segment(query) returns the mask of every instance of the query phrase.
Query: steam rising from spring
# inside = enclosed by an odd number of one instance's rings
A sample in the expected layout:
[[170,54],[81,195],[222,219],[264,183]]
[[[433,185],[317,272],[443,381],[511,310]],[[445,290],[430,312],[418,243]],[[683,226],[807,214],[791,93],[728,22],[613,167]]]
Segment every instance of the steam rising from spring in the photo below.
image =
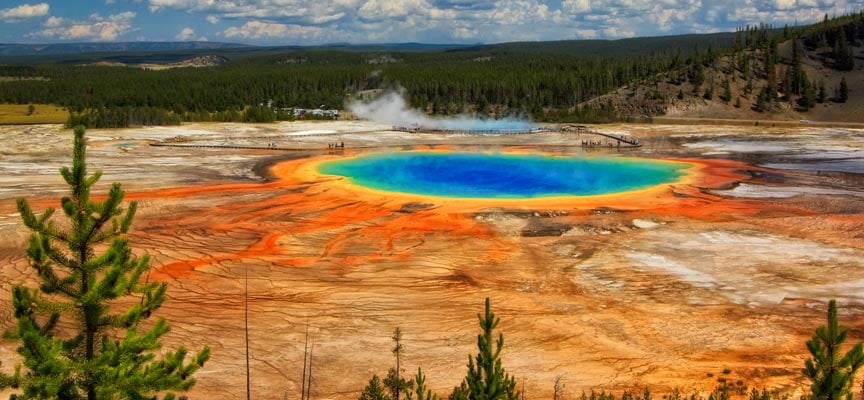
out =
[[517,118],[491,119],[482,119],[465,115],[448,118],[433,118],[419,110],[410,108],[402,95],[394,91],[390,91],[383,94],[372,102],[350,101],[346,107],[357,116],[377,122],[399,127],[438,130],[487,131],[528,131],[536,128],[535,124],[528,120]]

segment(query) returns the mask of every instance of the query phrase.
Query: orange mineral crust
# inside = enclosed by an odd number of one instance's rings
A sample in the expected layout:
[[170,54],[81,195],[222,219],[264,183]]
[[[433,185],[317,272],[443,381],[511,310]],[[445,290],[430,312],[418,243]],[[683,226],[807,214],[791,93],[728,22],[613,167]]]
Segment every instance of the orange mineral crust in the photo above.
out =
[[[765,169],[730,160],[681,157],[662,161],[690,164],[680,181],[612,195],[526,199],[459,199],[372,190],[319,172],[316,166],[344,155],[316,155],[271,163],[267,182],[210,181],[183,187],[128,191],[127,199],[140,201],[130,240],[137,254],[150,253],[154,267],[149,278],[169,282],[168,300],[158,314],[172,325],[165,348],[212,346],[213,358],[199,373],[189,398],[232,399],[245,397],[246,361],[244,308],[247,300],[252,399],[299,397],[307,325],[313,348],[313,398],[354,399],[373,374],[384,375],[393,363],[390,337],[396,326],[403,330],[405,350],[402,365],[409,375],[422,366],[429,386],[443,397],[464,378],[468,355],[476,352],[477,314],[488,296],[505,338],[503,365],[524,386],[529,398],[551,398],[555,376],[564,376],[565,397],[575,398],[585,390],[637,391],[647,387],[660,396],[678,386],[683,393],[711,391],[719,377],[798,396],[806,386],[799,373],[806,355],[805,341],[824,318],[823,300],[838,296],[847,314],[840,317],[856,334],[864,330],[861,301],[849,288],[864,280],[864,247],[825,239],[858,230],[864,222],[854,210],[856,198],[838,198],[830,213],[807,197],[772,199],[736,198],[722,194],[742,183],[757,184],[754,174]],[[8,291],[14,276],[34,280],[22,253],[9,244],[0,252],[6,261],[4,289]],[[24,243],[21,230],[1,230],[7,243]],[[1,348],[5,368],[14,356],[14,343]],[[3,199],[0,209],[12,213],[14,201]],[[542,152],[528,145],[514,149],[520,152]],[[460,147],[438,145],[435,151]],[[363,155],[348,149],[346,156]]]

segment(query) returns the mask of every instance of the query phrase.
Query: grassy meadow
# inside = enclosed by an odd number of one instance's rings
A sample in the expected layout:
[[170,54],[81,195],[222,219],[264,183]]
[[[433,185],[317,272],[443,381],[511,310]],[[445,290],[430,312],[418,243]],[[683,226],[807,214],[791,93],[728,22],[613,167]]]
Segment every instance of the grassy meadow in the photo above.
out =
[[29,105],[25,104],[10,104],[0,104],[0,124],[60,124],[65,123],[68,117],[68,111],[59,106],[50,104],[34,104],[33,114],[29,114]]

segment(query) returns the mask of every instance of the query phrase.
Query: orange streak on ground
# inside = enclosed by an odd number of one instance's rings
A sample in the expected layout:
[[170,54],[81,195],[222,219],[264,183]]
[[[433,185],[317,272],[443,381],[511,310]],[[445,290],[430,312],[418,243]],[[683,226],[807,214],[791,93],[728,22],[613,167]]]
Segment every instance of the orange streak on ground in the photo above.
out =
[[184,188],[171,188],[163,189],[147,192],[142,192],[126,193],[125,200],[151,199],[174,198],[182,198],[213,193],[251,192],[260,191],[278,188],[281,184],[278,182],[270,183],[227,184]]
[[[735,216],[748,216],[764,211],[764,203],[737,199],[724,199],[705,193],[703,189],[722,188],[751,178],[745,171],[760,169],[736,161],[680,159],[668,161],[691,163],[686,176],[677,183],[617,194],[579,197],[559,197],[535,199],[472,199],[444,198],[373,190],[351,184],[346,179],[318,174],[317,165],[338,157],[324,156],[283,162],[275,165],[270,170],[279,179],[273,182],[214,185],[198,187],[172,188],[126,194],[128,200],[202,198],[210,196],[235,196],[247,193],[260,193],[309,185],[312,189],[210,208],[206,219],[214,222],[203,228],[218,232],[245,230],[255,232],[260,239],[242,251],[167,263],[158,269],[156,275],[174,279],[187,276],[197,268],[229,260],[268,259],[281,265],[305,267],[319,260],[344,251],[352,242],[359,239],[381,244],[381,249],[368,254],[344,256],[342,260],[345,265],[356,265],[381,258],[390,257],[405,260],[410,258],[410,250],[394,250],[394,240],[402,237],[422,237],[443,232],[451,238],[482,238],[490,243],[486,256],[490,260],[502,260],[512,253],[514,246],[471,218],[471,213],[490,208],[588,210],[603,207],[634,211],[644,214],[675,215],[713,221]],[[291,235],[336,230],[350,224],[361,225],[355,231],[335,233],[324,246],[320,255],[313,257],[294,257],[281,251],[279,240]],[[404,203],[434,203],[434,209],[401,214],[397,212]],[[200,223],[201,216],[176,216],[165,228],[170,229],[190,223]],[[34,207],[56,205],[56,200],[35,200]],[[321,213],[310,219],[290,220],[292,214],[305,215]],[[424,150],[443,151],[447,146],[420,146]],[[511,153],[531,152],[529,148],[514,148]],[[271,232],[273,222],[279,222],[279,232]]]
[[[668,162],[685,162],[693,165],[679,182],[629,192],[598,196],[527,199],[467,199],[434,197],[374,190],[351,184],[347,179],[319,174],[316,169],[320,163],[339,158],[335,155],[288,161],[274,165],[270,171],[278,178],[275,182],[256,184],[232,184],[156,190],[129,194],[128,199],[153,199],[219,196],[236,196],[246,193],[260,193],[307,186],[305,190],[271,196],[256,200],[240,200],[236,203],[208,209],[206,219],[212,222],[205,229],[221,232],[242,230],[254,232],[259,239],[241,251],[172,262],[158,269],[157,276],[176,279],[187,276],[197,268],[229,260],[259,259],[290,267],[307,267],[324,258],[339,257],[340,265],[351,266],[385,258],[408,260],[411,256],[411,248],[397,249],[394,243],[401,238],[423,240],[430,235],[447,235],[449,240],[478,239],[486,242],[485,257],[489,261],[503,260],[513,253],[515,245],[472,218],[474,212],[491,209],[568,210],[578,212],[605,207],[645,214],[685,216],[708,221],[752,215],[764,211],[764,203],[745,200],[722,198],[706,193],[705,189],[724,188],[751,178],[745,171],[759,169],[736,161],[716,160],[673,159]],[[317,233],[328,234],[319,255],[299,257],[284,250],[281,241],[292,236]],[[363,254],[347,254],[347,250],[359,242],[375,245],[375,249]],[[405,203],[432,204],[430,209],[408,213],[399,212]],[[438,152],[446,146],[434,146]],[[525,148],[510,152],[527,152]],[[338,231],[352,225],[349,231]],[[308,217],[295,219],[296,214]]]
[[[144,206],[140,210],[151,213],[138,222],[150,225],[134,234],[143,235],[160,255],[161,266],[152,269],[152,280],[194,282],[208,288],[204,299],[222,295],[221,286],[225,278],[237,275],[227,270],[242,265],[266,264],[269,272],[284,269],[313,282],[302,295],[318,290],[318,280],[326,281],[320,287],[328,287],[327,279],[368,279],[375,285],[397,275],[386,268],[406,268],[408,277],[395,283],[411,282],[470,282],[458,287],[487,288],[484,284],[495,279],[489,269],[472,267],[480,264],[509,268],[509,279],[532,281],[534,275],[521,269],[531,267],[525,252],[525,238],[508,236],[487,220],[475,219],[476,214],[515,211],[562,211],[555,221],[576,226],[592,219],[598,209],[606,208],[624,211],[615,223],[641,217],[682,217],[700,221],[735,221],[767,213],[788,213],[803,217],[813,214],[813,210],[791,209],[793,203],[720,197],[713,192],[752,179],[748,172],[762,169],[739,162],[724,160],[670,159],[665,161],[691,163],[684,178],[674,183],[613,195],[518,200],[444,198],[378,191],[351,184],[345,179],[317,173],[318,164],[342,157],[324,156],[282,162],[270,167],[275,180],[267,183],[248,183],[162,189],[127,194],[127,199],[149,200],[166,205],[168,211]],[[583,289],[551,274],[549,298]],[[862,214],[826,217],[850,232],[864,225]],[[702,354],[694,357],[694,364],[716,358]],[[37,200],[33,205],[56,205],[56,200]],[[549,242],[545,238],[529,239],[539,246]],[[549,340],[549,346],[560,346],[568,341]],[[533,323],[515,331],[533,332]],[[334,268],[343,270],[319,272],[314,268]],[[541,323],[551,327],[550,318],[542,317]],[[527,146],[512,151],[532,152]],[[431,146],[436,152],[449,146]],[[165,250],[165,243],[179,247]],[[180,213],[169,211],[179,204]],[[282,285],[290,285],[291,281],[277,281]],[[517,297],[503,297],[516,303]],[[514,282],[500,282],[507,287]],[[363,274],[350,276],[356,270]]]

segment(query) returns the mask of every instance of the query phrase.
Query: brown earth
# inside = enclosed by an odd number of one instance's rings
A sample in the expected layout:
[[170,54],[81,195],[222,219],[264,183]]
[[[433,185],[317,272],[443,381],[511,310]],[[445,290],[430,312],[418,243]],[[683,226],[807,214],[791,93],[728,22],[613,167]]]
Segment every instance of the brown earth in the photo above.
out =
[[[158,313],[173,325],[165,348],[211,346],[214,357],[197,375],[191,398],[233,399],[245,396],[244,291],[247,273],[252,398],[299,398],[306,324],[313,341],[313,398],[353,399],[372,374],[384,375],[392,363],[390,335],[397,325],[404,331],[406,372],[422,367],[433,390],[444,395],[464,377],[468,355],[476,350],[477,314],[489,296],[505,337],[504,367],[524,385],[528,398],[550,398],[555,376],[564,375],[565,395],[573,398],[584,390],[639,390],[648,385],[655,393],[711,391],[720,377],[797,396],[806,385],[799,371],[807,354],[804,343],[824,318],[825,300],[838,297],[843,323],[853,328],[852,339],[864,339],[864,192],[860,174],[781,168],[808,148],[857,158],[864,147],[861,131],[818,128],[693,127],[636,125],[603,126],[601,130],[638,137],[646,146],[637,150],[581,149],[579,135],[554,133],[494,137],[399,133],[364,121],[262,125],[203,124],[178,127],[89,132],[91,165],[105,170],[101,191],[117,180],[140,205],[131,240],[135,251],[153,256],[153,278],[169,282],[169,300]],[[691,162],[696,166],[682,182],[620,195],[540,200],[465,200],[376,192],[315,172],[316,163],[372,151],[418,149],[545,153],[556,155],[614,154]],[[54,126],[0,127],[6,144],[0,164],[0,320],[4,329],[12,326],[8,293],[12,284],[35,281],[21,250],[26,236],[14,208],[14,197],[28,196],[37,210],[55,204],[62,191],[57,167],[68,163],[69,133]],[[171,138],[185,144],[259,146],[263,149],[152,147],[147,144]],[[13,341],[0,344],[4,370],[16,361]],[[327,151],[327,143],[345,142],[346,152]],[[306,151],[263,150],[269,144]]]

